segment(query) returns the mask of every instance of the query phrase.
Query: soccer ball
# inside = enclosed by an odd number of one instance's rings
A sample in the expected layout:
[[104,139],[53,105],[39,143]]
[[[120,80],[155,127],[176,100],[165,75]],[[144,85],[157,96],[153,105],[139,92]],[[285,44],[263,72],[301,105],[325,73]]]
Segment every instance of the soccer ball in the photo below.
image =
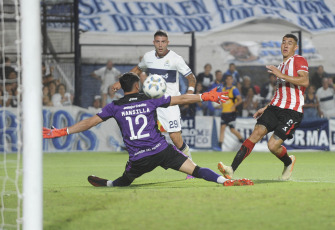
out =
[[153,75],[149,75],[146,79],[143,84],[143,91],[145,94],[146,95],[151,98],[159,98],[163,96],[166,91],[167,86],[165,80],[159,75],[155,74]]

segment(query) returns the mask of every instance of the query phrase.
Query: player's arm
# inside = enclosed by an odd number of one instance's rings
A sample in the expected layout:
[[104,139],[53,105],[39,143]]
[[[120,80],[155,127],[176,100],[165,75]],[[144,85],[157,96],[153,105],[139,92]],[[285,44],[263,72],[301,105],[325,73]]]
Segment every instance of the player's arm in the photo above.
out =
[[193,94],[195,90],[196,83],[196,79],[193,73],[190,74],[186,76],[186,77],[188,81],[188,87],[187,94]]
[[95,116],[83,120],[77,123],[72,126],[59,129],[54,128],[54,129],[43,128],[43,138],[54,138],[69,135],[67,134],[71,134],[85,131],[97,125],[103,121],[99,116],[95,115]]
[[306,87],[308,87],[309,83],[309,76],[308,72],[302,70],[298,71],[298,77],[289,76],[285,74],[284,74],[276,67],[272,65],[267,65],[266,68],[267,68],[269,73],[272,73],[276,75],[277,77],[282,79],[295,85]]
[[100,75],[99,77],[99,75],[95,73],[95,72],[94,70],[91,74],[92,77],[98,80],[102,80],[101,77]]
[[219,104],[222,103],[224,103],[230,98],[227,96],[228,92],[217,92],[217,88],[214,88],[214,89],[209,92],[208,92],[201,94],[186,94],[178,96],[173,96],[171,97],[170,106],[184,104],[190,104],[203,101],[210,101],[215,102]]

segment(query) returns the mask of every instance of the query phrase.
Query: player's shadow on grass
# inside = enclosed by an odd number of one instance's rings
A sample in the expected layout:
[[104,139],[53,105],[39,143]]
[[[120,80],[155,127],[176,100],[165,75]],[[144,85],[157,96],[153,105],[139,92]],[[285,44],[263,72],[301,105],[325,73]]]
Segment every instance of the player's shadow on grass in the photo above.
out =
[[137,188],[135,187],[139,188],[143,187],[143,188],[151,186],[160,185],[162,185],[176,182],[185,181],[185,179],[178,179],[178,180],[162,181],[149,183],[137,184],[133,184],[127,187],[121,187],[124,188]]
[[278,180],[280,179],[266,180],[256,179],[251,181],[255,182],[254,183],[254,185],[260,184],[264,184],[277,183],[281,183],[286,182],[288,181]]

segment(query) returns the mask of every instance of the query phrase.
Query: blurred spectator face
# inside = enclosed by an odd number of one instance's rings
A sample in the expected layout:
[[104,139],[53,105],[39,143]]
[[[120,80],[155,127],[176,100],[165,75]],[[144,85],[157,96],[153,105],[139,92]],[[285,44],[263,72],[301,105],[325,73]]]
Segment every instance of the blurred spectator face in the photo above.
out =
[[97,95],[98,96],[95,96],[93,103],[93,107],[96,108],[101,108],[101,96]]
[[329,83],[327,78],[323,78],[322,81],[322,85],[324,89],[327,89],[329,87]]
[[313,94],[314,94],[316,90],[314,86],[312,85],[311,84],[308,90],[308,93]]
[[12,86],[12,87],[14,90],[17,86],[17,76],[15,71],[14,71],[10,72],[10,74],[8,75],[8,79],[12,80],[10,82]]
[[226,85],[229,87],[233,85],[233,77],[231,76],[227,76],[226,79]]
[[249,87],[251,84],[251,80],[248,76],[244,76],[246,77],[243,77],[243,84],[245,87]]
[[254,92],[253,88],[249,88],[247,92],[247,96],[249,97],[253,97],[254,96]]
[[230,72],[234,73],[233,72],[237,69],[236,68],[235,64],[230,64],[229,67]]
[[318,65],[317,72],[319,75],[323,74],[324,70],[324,68],[321,64],[319,67]]
[[106,65],[107,69],[111,70],[113,67],[113,62],[112,61],[108,61]]
[[217,71],[215,74],[216,81],[218,82],[222,82],[222,80],[223,76],[221,71]]
[[212,68],[212,67],[210,64],[206,64],[204,68],[206,74],[209,74],[211,72]]
[[56,84],[54,82],[50,82],[48,88],[49,86],[49,92],[51,96],[55,94],[56,92]]
[[66,89],[65,85],[61,84],[58,86],[58,93],[62,95],[64,95],[66,93]]
[[44,86],[42,91],[43,93],[43,95],[48,95],[49,93],[49,88],[46,86]]
[[201,83],[197,83],[196,86],[196,92],[199,92],[197,93],[202,92],[203,88],[202,84]]

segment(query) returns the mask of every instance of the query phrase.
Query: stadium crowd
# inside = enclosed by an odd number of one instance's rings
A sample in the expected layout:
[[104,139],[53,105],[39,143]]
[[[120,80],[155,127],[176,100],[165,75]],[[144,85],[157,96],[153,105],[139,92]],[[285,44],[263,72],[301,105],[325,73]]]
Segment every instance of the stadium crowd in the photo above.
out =
[[[196,75],[197,83],[195,89],[195,93],[200,93],[207,92],[215,87],[223,88],[226,86],[225,79],[229,76],[233,76],[233,84],[236,88],[237,94],[241,96],[242,100],[236,107],[236,112],[238,117],[251,117],[260,108],[269,103],[275,91],[276,83],[276,77],[272,74],[268,74],[268,79],[264,79],[263,85],[253,84],[253,76],[240,76],[238,68],[234,63],[230,63],[226,71],[218,69],[213,72],[211,63],[205,63],[203,71]],[[304,120],[335,117],[335,84],[332,76],[325,71],[323,66],[319,65],[310,75],[310,86],[305,90]],[[53,76],[54,66],[47,66],[43,61],[42,66],[42,88],[43,96],[42,100],[43,106],[68,106],[73,104],[73,99],[74,95],[69,92],[65,83]],[[105,66],[94,71],[90,75],[101,83],[100,94],[92,95],[93,101],[92,108],[98,109],[109,103],[122,97],[122,93],[114,92],[111,87],[122,73],[113,66],[113,62],[109,59]],[[8,56],[5,59],[0,66],[0,78],[1,82],[0,87],[0,107],[17,107],[18,100],[18,79],[17,68]],[[181,106],[181,113],[183,117],[190,116],[221,116],[223,108],[211,103],[196,103],[194,104]],[[183,82],[181,82],[181,88],[183,88]],[[237,99],[233,98],[234,102]]]

